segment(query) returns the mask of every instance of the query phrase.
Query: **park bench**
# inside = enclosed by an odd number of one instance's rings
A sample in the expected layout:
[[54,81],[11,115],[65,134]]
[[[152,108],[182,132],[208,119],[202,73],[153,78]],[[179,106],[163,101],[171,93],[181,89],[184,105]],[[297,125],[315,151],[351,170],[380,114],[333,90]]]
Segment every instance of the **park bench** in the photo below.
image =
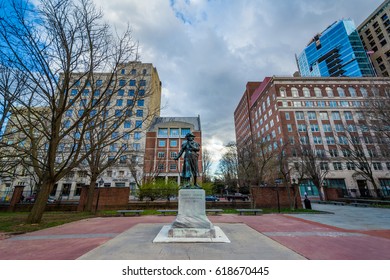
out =
[[170,209],[172,210],[157,210],[157,212],[158,212],[164,216],[167,214],[165,213],[177,213],[178,211],[179,210],[174,210]]
[[218,213],[222,213],[223,211],[223,209],[206,209],[206,213],[215,213],[213,214],[218,215]]
[[333,201],[330,203],[333,203],[335,205],[346,205],[346,203],[345,202],[337,201]]
[[252,214],[257,215],[257,213],[262,213],[263,210],[261,209],[237,209],[235,210],[239,212],[239,215],[243,215],[243,213],[254,213]]
[[143,210],[118,210],[117,213],[118,213],[122,216],[125,216],[126,213],[135,214],[133,215],[141,216],[139,215],[145,211]]
[[360,207],[369,207],[370,205],[371,204],[361,203],[353,202],[355,203],[350,203],[351,206]]

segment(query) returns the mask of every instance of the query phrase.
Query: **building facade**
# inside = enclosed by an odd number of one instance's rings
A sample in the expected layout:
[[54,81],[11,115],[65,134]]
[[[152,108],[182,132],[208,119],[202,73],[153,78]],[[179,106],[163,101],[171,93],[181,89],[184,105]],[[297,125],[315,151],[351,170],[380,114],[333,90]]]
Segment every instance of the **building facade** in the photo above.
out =
[[191,132],[195,137],[195,141],[200,144],[200,148],[198,162],[199,175],[196,182],[200,182],[202,177],[202,138],[200,118],[199,116],[197,117],[158,117],[154,119],[146,135],[146,144],[144,162],[144,180],[162,179],[177,182],[180,186],[181,182],[180,174],[183,162],[182,156],[178,161],[174,159],[178,154],[185,139],[186,134]]
[[[356,164],[351,162],[350,148],[353,143],[357,143],[364,153],[378,186],[384,195],[390,195],[390,162],[388,142],[383,140],[383,136],[369,126],[364,113],[368,99],[374,97],[379,99],[383,98],[387,100],[390,96],[390,79],[384,78],[353,78],[349,77],[329,78],[307,77],[266,77],[257,90],[251,92],[246,90],[242,100],[247,100],[248,104],[244,107],[240,102],[235,112],[236,137],[239,151],[244,143],[239,139],[244,139],[249,131],[252,143],[269,143],[269,149],[278,149],[284,145],[289,165],[291,169],[290,180],[300,177],[294,170],[295,163],[300,161],[300,155],[297,151],[297,147],[303,147],[315,151],[319,164],[323,170],[327,171],[325,181],[328,187],[339,189],[345,196],[376,196],[371,182],[357,172]],[[299,181],[301,194],[318,195],[318,190],[309,179]],[[242,118],[245,115],[249,116],[250,130],[241,130]],[[352,138],[357,142],[348,142]]]
[[375,75],[358,33],[352,20],[339,20],[328,27],[321,33],[316,35],[296,58],[300,75],[304,77],[340,77],[344,76],[351,77],[373,77]]
[[[113,73],[94,73],[94,82],[85,80],[83,74],[73,73],[75,82],[69,90],[71,107],[65,113],[63,123],[63,129],[69,128],[87,109],[91,116],[102,115],[101,119],[109,119],[101,129],[97,129],[96,134],[114,125],[115,129],[107,140],[111,144],[102,146],[105,161],[116,161],[99,176],[98,186],[105,187],[129,187],[134,192],[136,188],[136,181],[142,178],[144,156],[146,139],[145,135],[150,126],[153,116],[160,116],[161,96],[161,83],[157,70],[151,63],[130,62],[120,66],[118,72],[113,77]],[[58,199],[67,200],[75,200],[79,199],[82,187],[89,184],[89,171],[88,162],[84,161],[76,168],[56,183],[50,194]],[[25,196],[29,196],[34,191],[35,185],[30,172],[29,176],[19,176],[5,178],[4,183],[5,193],[16,184],[25,186]],[[67,158],[67,142],[59,145],[57,160],[59,163]],[[81,136],[78,131],[68,139],[76,139]],[[86,140],[94,137],[89,134],[85,134]],[[107,103],[101,96],[109,96]],[[125,151],[118,156],[120,150]],[[13,130],[12,126],[6,129]]]
[[389,77],[390,69],[390,0],[386,0],[365,20],[359,25],[357,29],[364,47],[370,56],[371,62],[375,69],[377,76],[384,77]]

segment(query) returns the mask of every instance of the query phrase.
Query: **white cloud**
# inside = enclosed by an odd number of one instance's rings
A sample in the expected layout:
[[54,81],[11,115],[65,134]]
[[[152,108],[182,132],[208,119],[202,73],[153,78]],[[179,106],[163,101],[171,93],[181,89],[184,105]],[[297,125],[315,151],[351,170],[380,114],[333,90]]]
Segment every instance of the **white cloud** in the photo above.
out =
[[217,161],[222,145],[235,140],[233,114],[248,81],[262,81],[266,76],[279,75],[292,75],[297,69],[294,55],[302,50],[314,35],[324,30],[329,25],[340,18],[352,18],[357,25],[381,4],[382,0],[367,1],[363,0],[246,0],[234,1],[212,0],[150,0],[146,1],[132,0],[95,0],[96,4],[102,8],[108,22],[120,29],[126,27],[128,23],[133,27],[133,37],[139,41],[141,48],[141,61],[153,63],[157,68],[163,85],[162,116],[201,116],[203,139],[203,144],[214,153]]

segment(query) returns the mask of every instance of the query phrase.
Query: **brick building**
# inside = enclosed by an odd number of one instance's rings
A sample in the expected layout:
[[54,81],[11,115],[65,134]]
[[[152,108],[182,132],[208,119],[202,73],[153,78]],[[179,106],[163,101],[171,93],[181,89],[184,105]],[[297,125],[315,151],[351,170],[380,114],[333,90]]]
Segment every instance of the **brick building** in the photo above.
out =
[[[299,157],[293,145],[304,144],[314,150],[321,162],[321,168],[327,169],[326,180],[327,187],[338,188],[343,195],[356,196],[375,196],[372,185],[367,179],[357,174],[355,165],[351,164],[347,150],[350,145],[346,142],[345,133],[350,133],[359,143],[370,162],[374,177],[382,192],[386,195],[390,195],[390,162],[388,146],[379,135],[368,126],[363,114],[368,98],[388,99],[390,95],[390,78],[362,78],[340,77],[336,78],[298,77],[274,77],[266,77],[256,89],[249,88],[254,83],[248,83],[246,90],[234,113],[237,146],[239,151],[247,142],[258,143],[265,142],[269,143],[268,149],[276,149],[288,143],[286,153],[290,167]],[[301,195],[306,192],[310,195],[318,195],[318,191],[310,180],[300,182]],[[290,177],[291,183],[293,179],[298,177],[293,172]]]
[[144,173],[145,179],[152,178],[162,178],[166,180],[171,180],[176,181],[180,186],[180,174],[183,161],[183,157],[176,161],[174,160],[181,148],[183,142],[187,133],[192,132],[195,136],[195,141],[199,143],[201,147],[199,154],[198,164],[199,172],[198,182],[201,182],[202,174],[202,139],[200,117],[158,117],[153,120],[150,128],[146,134],[146,139],[144,163]]

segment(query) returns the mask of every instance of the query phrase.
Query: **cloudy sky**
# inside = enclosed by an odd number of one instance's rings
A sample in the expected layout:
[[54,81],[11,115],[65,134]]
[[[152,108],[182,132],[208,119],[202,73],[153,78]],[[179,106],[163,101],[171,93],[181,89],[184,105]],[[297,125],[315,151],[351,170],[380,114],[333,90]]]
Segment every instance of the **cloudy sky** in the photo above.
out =
[[213,152],[215,162],[219,158],[224,144],[235,140],[233,113],[243,93],[247,81],[261,81],[267,76],[290,76],[296,71],[295,54],[300,52],[315,34],[321,32],[334,21],[344,18],[352,18],[357,26],[381,4],[383,0],[220,0],[94,0],[98,7],[101,7],[108,22],[120,30],[128,24],[132,27],[134,38],[139,41],[142,61],[153,63],[157,69],[163,85],[162,116],[201,116],[203,145]]

